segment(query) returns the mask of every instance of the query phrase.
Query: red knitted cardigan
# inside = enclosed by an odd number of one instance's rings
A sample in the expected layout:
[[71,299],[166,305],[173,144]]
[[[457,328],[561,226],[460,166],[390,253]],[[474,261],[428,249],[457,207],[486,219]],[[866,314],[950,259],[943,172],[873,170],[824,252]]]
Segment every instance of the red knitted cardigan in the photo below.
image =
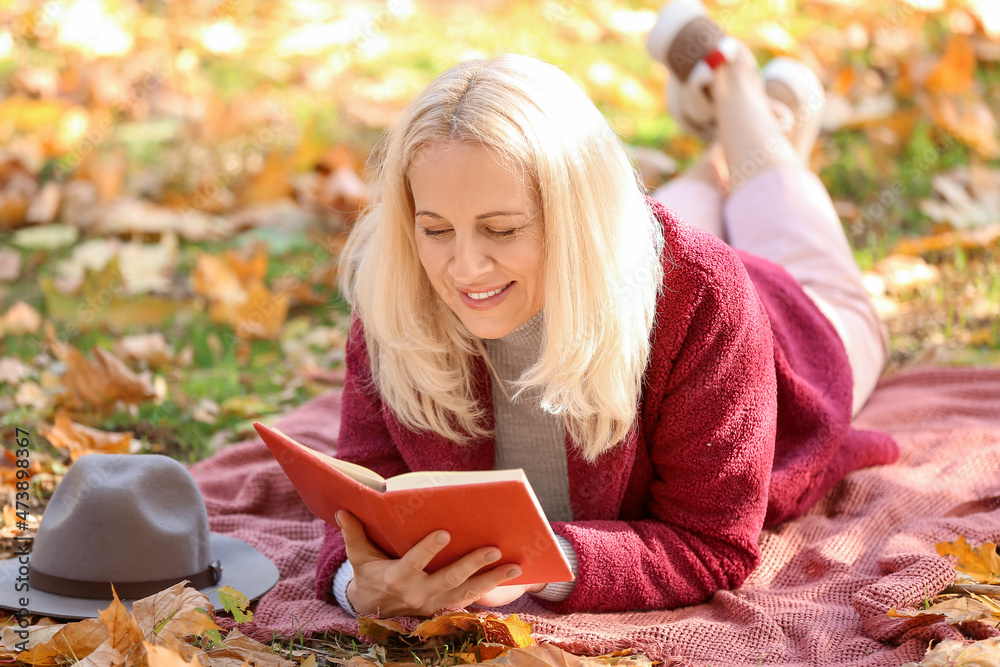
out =
[[[552,522],[553,531],[569,540],[578,557],[577,586],[564,602],[538,602],[558,612],[672,608],[702,602],[719,589],[738,587],[759,562],[758,540],[761,530],[803,514],[848,472],[866,466],[891,463],[898,457],[898,446],[887,434],[851,429],[852,377],[845,350],[831,324],[783,267],[732,249],[715,237],[683,223],[652,198],[650,205],[663,226],[666,240],[664,287],[659,298],[637,421],[624,440],[590,464],[579,456],[568,434],[566,444],[572,522]],[[371,468],[386,477],[414,470],[486,470],[494,466],[494,440],[488,436],[461,447],[431,432],[413,432],[399,425],[372,386],[361,321],[354,317],[348,340],[338,456]],[[317,572],[317,595],[335,604],[329,592],[333,575],[346,558],[341,531],[328,524]],[[475,372],[476,399],[486,408],[488,429],[493,427],[492,381],[481,358]]]

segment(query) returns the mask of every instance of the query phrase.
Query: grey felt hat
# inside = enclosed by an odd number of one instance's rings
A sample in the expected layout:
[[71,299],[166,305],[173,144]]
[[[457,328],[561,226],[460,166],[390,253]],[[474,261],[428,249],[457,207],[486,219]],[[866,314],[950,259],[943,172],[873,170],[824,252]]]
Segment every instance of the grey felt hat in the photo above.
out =
[[133,600],[147,597],[184,580],[208,595],[215,608],[221,608],[217,589],[228,585],[253,599],[267,592],[279,579],[278,569],[269,559],[242,540],[210,532],[205,502],[190,472],[177,461],[162,455],[88,454],[74,462],[49,501],[30,552],[0,562],[0,607],[62,618],[93,618],[112,601],[111,584],[129,609]]

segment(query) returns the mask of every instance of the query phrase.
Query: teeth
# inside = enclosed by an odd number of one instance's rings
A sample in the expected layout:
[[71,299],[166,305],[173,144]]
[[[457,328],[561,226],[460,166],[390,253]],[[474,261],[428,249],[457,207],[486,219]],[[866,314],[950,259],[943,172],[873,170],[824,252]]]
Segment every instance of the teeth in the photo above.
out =
[[497,289],[493,291],[482,293],[468,293],[469,297],[476,300],[482,300],[496,295],[503,291],[511,283],[509,283],[503,287]]

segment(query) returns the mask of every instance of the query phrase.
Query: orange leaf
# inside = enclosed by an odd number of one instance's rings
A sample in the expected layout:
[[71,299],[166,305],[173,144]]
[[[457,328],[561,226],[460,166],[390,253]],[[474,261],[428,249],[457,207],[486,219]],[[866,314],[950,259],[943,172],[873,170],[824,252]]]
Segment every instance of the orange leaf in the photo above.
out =
[[144,642],[149,667],[200,667],[201,665],[196,654],[190,662],[185,661],[181,655],[172,649],[167,647],[154,645],[148,642]]
[[406,634],[405,628],[396,621],[359,616],[359,634],[370,638],[375,642],[382,642],[389,638],[402,634]]
[[96,346],[92,349],[93,361],[86,359],[80,351],[55,339],[54,335],[48,337],[57,357],[66,364],[67,368],[60,381],[69,391],[71,395],[69,403],[72,409],[83,406],[98,407],[109,407],[119,400],[128,404],[138,404],[156,396],[148,378],[135,375],[123,362],[110,352]]
[[68,450],[70,457],[74,461],[84,455],[92,453],[129,454],[133,435],[129,433],[121,433],[101,431],[72,421],[66,413],[60,411],[55,418],[55,425],[42,430],[42,435],[52,443],[57,449]]
[[7,335],[19,336],[28,334],[32,335],[37,334],[41,323],[41,317],[37,311],[28,304],[22,301],[16,301],[0,319],[0,336]]
[[531,636],[532,625],[520,620],[516,614],[505,617],[489,613],[479,615],[466,612],[450,612],[425,621],[416,627],[411,634],[425,640],[430,637],[441,636],[474,631],[480,634],[487,642],[503,644],[507,646],[527,646],[537,643]]
[[925,85],[929,91],[953,94],[968,92],[972,87],[976,64],[976,58],[974,48],[968,36],[957,33],[950,41],[943,56],[928,77]]
[[17,655],[17,661],[43,667],[70,664],[84,658],[107,640],[108,632],[100,618],[93,618],[67,624],[49,640]]
[[113,601],[107,608],[99,612],[99,617],[107,630],[109,645],[122,656],[128,656],[137,648],[141,651],[144,636],[133,615],[129,613],[118,597],[112,585]]
[[987,542],[977,548],[968,544],[962,535],[954,542],[944,542],[936,544],[936,549],[941,556],[953,555],[957,557],[956,569],[978,583],[987,584],[1000,584],[1000,556],[997,552],[997,545],[992,542]]

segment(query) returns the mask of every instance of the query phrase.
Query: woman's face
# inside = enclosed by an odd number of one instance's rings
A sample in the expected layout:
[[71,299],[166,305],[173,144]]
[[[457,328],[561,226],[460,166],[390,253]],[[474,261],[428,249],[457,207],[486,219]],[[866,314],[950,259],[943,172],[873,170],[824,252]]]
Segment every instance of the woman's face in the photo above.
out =
[[531,192],[519,173],[505,167],[496,153],[478,144],[454,143],[426,147],[417,154],[408,172],[415,208],[416,245],[422,266],[437,293],[476,337],[492,339],[503,337],[538,313],[542,309],[544,246],[543,222]]

